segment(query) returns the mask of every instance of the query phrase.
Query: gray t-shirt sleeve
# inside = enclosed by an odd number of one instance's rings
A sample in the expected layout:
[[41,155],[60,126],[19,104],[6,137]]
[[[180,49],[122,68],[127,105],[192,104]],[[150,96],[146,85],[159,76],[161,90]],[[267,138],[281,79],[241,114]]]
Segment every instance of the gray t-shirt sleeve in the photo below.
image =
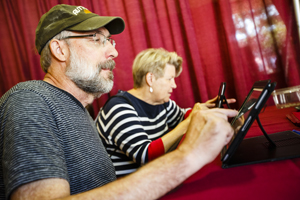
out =
[[3,171],[6,194],[6,198],[9,198],[13,190],[24,184],[46,178],[62,178],[69,181],[64,155],[60,138],[59,131],[53,117],[49,107],[41,96],[31,91],[22,91],[12,94],[4,106],[3,129]]

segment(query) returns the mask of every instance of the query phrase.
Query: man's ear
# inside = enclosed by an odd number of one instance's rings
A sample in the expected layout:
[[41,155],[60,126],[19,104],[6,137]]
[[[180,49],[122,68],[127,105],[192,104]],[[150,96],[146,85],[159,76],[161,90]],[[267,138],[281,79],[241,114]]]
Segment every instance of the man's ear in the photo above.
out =
[[50,50],[51,52],[54,57],[58,60],[64,62],[62,61],[66,61],[66,47],[67,45],[62,41],[56,39],[52,39],[50,42],[50,46],[49,44]]

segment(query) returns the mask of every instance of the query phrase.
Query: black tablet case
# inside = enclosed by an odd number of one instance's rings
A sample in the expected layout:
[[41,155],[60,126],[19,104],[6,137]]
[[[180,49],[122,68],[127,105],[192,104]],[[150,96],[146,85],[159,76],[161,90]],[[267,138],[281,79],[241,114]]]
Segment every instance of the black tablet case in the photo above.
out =
[[244,165],[281,160],[293,158],[300,157],[300,136],[292,131],[286,131],[270,134],[269,136],[277,146],[274,148],[269,148],[269,142],[264,135],[256,137],[248,138],[244,139],[228,162],[223,163],[222,167],[225,168]]
[[[244,139],[247,132],[252,125],[253,121],[257,119],[260,112],[276,85],[276,83],[271,83],[269,80],[255,82],[239,111],[239,115],[244,110],[248,110],[244,108],[249,106],[249,98],[254,89],[260,89],[261,93],[259,97],[251,110],[244,123],[230,143],[230,145],[225,147],[221,152],[222,168],[226,168],[250,164],[273,161],[286,159],[300,157],[300,135],[297,134],[291,131],[287,131],[266,135],[272,140],[270,141],[263,135],[261,136]],[[275,142],[276,147],[271,146],[269,142]]]

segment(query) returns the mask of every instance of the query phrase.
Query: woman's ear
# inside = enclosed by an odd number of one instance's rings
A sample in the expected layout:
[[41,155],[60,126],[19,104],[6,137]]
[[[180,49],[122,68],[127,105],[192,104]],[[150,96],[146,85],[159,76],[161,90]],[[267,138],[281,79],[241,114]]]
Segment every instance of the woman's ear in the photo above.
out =
[[50,46],[49,44],[50,50],[51,52],[54,57],[58,60],[64,62],[62,61],[66,61],[65,49],[66,47],[65,43],[61,41],[56,39],[52,39],[50,42]]
[[151,87],[155,78],[153,74],[154,73],[148,72],[145,77],[146,79],[146,84]]

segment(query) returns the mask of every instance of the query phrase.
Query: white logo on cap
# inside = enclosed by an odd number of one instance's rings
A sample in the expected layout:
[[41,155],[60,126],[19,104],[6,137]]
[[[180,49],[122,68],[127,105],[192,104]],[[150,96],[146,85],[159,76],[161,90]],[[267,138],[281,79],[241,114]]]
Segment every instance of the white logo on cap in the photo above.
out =
[[79,7],[75,7],[77,8],[72,11],[74,15],[78,15],[76,14],[80,13],[81,10],[88,10],[86,8],[82,6],[77,6]]

